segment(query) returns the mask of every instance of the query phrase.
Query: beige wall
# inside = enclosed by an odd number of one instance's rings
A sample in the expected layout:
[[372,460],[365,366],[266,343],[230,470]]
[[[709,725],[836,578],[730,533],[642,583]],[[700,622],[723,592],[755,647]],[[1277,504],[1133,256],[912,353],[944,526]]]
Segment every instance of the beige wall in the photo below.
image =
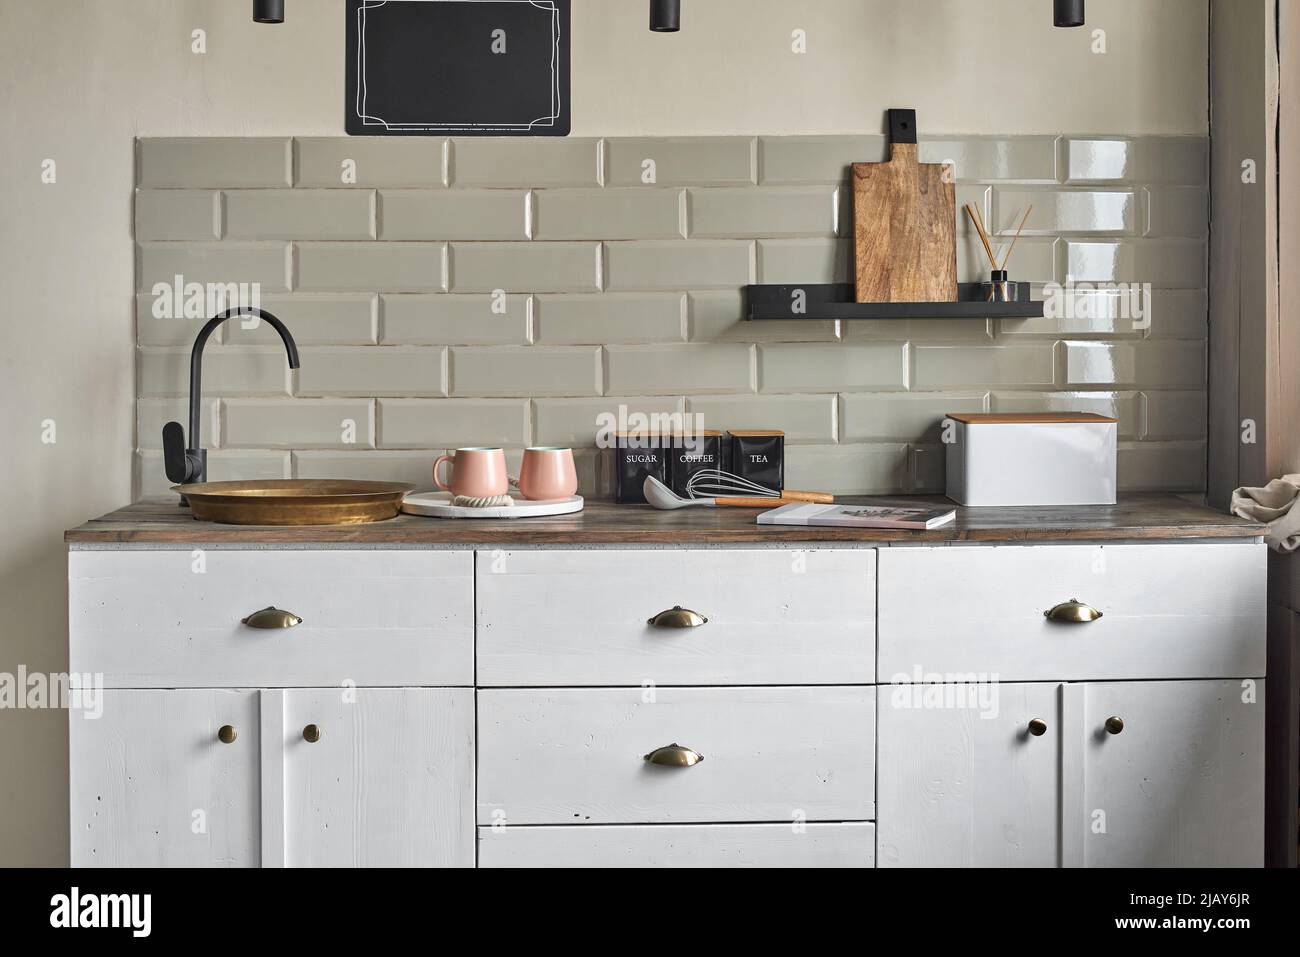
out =
[[[139,135],[340,134],[342,125],[343,0],[288,0],[288,22],[279,28],[254,25],[247,0],[0,0],[0,282],[8,309],[0,330],[0,483],[8,503],[0,549],[0,670],[61,671],[66,665],[63,529],[129,500],[133,440],[132,137]],[[574,0],[574,134],[858,133],[879,130],[887,106],[915,106],[929,132],[1198,134],[1206,132],[1206,6],[1204,0],[1091,0],[1089,25],[1107,29],[1108,54],[1093,55],[1087,32],[1052,30],[1047,0],[685,0],[685,29],[678,37],[649,34],[645,0]],[[66,726],[58,712],[2,711],[0,720],[0,864],[66,863]],[[790,31],[806,29],[810,52],[799,58],[789,52]],[[190,31],[207,30],[207,55],[190,53]],[[57,161],[57,184],[41,184],[41,162]],[[55,422],[57,443],[42,444],[42,422]]]

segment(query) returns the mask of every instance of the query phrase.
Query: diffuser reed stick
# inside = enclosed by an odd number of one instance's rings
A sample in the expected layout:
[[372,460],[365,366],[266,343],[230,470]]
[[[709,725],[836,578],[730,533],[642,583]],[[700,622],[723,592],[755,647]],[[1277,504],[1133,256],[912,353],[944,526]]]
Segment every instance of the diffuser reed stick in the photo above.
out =
[[999,269],[998,262],[993,252],[987,233],[977,210],[972,203],[967,203],[964,207],[976,230],[985,250],[991,266],[995,270]]
[[1006,264],[1015,248],[1026,222],[1034,207],[1030,203],[1021,219],[1016,231],[1009,249],[1003,259],[1002,264],[999,268],[1005,270]]

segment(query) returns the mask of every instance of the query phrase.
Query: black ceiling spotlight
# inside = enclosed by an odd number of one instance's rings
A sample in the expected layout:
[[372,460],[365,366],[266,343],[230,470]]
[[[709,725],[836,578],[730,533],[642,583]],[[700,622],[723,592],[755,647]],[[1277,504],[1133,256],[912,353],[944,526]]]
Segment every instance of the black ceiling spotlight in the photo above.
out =
[[1083,26],[1085,21],[1084,0],[1054,0],[1054,26],[1063,28]]
[[680,0],[650,0],[650,29],[655,32],[678,32],[680,28]]
[[253,20],[258,23],[279,24],[284,22],[284,0],[253,0]]

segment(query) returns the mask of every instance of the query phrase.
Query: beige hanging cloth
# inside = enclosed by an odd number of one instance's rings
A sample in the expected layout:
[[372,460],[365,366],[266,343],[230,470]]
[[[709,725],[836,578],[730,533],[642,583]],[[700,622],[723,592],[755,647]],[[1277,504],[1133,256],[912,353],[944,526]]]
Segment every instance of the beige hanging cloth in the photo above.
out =
[[1291,474],[1269,482],[1264,488],[1238,488],[1232,495],[1231,511],[1234,515],[1267,524],[1269,527],[1264,540],[1274,551],[1286,553],[1294,552],[1300,545],[1300,474]]

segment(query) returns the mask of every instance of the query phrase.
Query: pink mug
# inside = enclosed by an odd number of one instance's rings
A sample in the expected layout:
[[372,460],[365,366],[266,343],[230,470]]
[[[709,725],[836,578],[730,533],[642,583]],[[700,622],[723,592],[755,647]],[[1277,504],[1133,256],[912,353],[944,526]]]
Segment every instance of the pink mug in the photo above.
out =
[[520,493],[527,499],[537,501],[564,499],[575,495],[578,486],[574,458],[570,448],[534,447],[525,450],[519,480]]
[[[501,448],[460,448],[452,455],[442,455],[433,464],[433,481],[438,488],[458,496],[478,498],[504,495],[508,493],[509,485],[504,452]],[[452,463],[451,482],[444,484],[439,475],[440,466],[445,462]]]

